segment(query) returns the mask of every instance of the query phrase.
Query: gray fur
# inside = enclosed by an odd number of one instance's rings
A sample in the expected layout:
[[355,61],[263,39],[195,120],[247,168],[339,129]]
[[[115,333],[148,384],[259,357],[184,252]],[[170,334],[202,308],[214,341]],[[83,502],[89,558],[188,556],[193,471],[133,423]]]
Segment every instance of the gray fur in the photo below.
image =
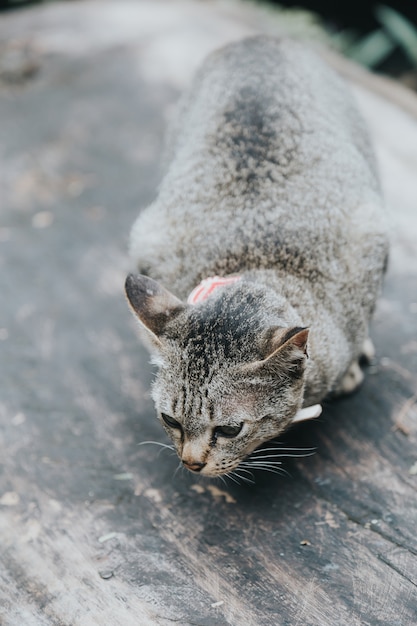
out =
[[[330,393],[348,390],[344,382],[351,367],[359,359],[382,280],[388,249],[384,214],[375,162],[365,126],[345,85],[312,51],[294,40],[257,37],[232,44],[208,56],[182,102],[170,149],[171,158],[156,201],[140,215],[131,232],[131,254],[137,270],[151,278],[130,276],[127,287],[128,299],[151,342],[159,372],[152,392],[159,412],[173,416],[182,426],[182,431],[166,427],[182,459],[206,464],[201,473],[211,475],[229,472],[260,443],[277,435],[290,423],[298,408],[319,402]],[[181,306],[171,293],[183,300],[204,277],[238,273],[243,280],[219,289],[202,304]],[[234,438],[214,437],[216,426],[245,422],[241,433]],[[307,351],[303,349],[304,326],[310,329]],[[148,321],[156,315],[158,324]],[[160,281],[166,289],[150,280]]]

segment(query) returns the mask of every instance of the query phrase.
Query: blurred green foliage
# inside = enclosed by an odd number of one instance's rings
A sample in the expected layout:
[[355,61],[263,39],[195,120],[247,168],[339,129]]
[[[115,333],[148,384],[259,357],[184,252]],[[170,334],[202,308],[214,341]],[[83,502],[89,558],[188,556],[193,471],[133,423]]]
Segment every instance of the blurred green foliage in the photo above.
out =
[[347,30],[331,35],[331,38],[339,49],[347,56],[372,69],[376,68],[398,49],[402,51],[412,66],[417,68],[417,27],[413,24],[407,18],[391,7],[384,5],[380,5],[375,8],[375,16],[380,25],[379,28],[362,37],[352,30]]

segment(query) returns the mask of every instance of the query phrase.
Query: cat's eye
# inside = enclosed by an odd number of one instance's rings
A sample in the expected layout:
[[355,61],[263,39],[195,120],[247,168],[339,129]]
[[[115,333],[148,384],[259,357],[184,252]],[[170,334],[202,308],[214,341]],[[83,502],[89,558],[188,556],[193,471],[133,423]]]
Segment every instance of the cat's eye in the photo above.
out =
[[234,426],[228,425],[220,426],[216,427],[214,432],[218,436],[220,436],[228,438],[233,438],[237,436],[241,431],[243,426],[243,421],[241,424]]
[[180,423],[176,420],[168,415],[164,413],[161,413],[161,416],[166,425],[171,428],[174,428],[182,430],[182,427]]

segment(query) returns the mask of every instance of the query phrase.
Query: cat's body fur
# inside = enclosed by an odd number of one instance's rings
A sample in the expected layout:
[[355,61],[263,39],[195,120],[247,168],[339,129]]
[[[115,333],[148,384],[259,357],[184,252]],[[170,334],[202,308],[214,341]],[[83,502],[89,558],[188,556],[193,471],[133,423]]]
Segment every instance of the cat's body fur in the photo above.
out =
[[[321,401],[328,393],[348,390],[347,372],[359,359],[383,275],[387,252],[387,239],[375,161],[364,125],[344,84],[312,51],[292,40],[256,37],[225,47],[208,57],[183,101],[170,149],[172,157],[155,202],[140,215],[131,233],[131,253],[138,271],[160,282],[182,300],[206,276],[239,274],[243,279],[214,293],[207,301],[193,307],[184,307],[149,281],[132,283],[126,291],[133,308],[153,339],[161,368],[153,392],[159,412],[174,414],[182,429],[182,442],[177,441],[179,456],[206,459],[202,473],[215,474],[225,471],[220,461],[209,461],[217,444],[203,433],[214,423],[236,423],[236,404],[245,421],[258,425],[237,452],[235,438],[228,443],[241,458],[259,443],[278,434],[290,422],[297,408]],[[271,414],[270,427],[260,427],[260,421]],[[307,360],[306,335],[301,328],[310,328]],[[265,363],[256,373],[250,363]],[[292,340],[283,330],[295,328]],[[237,465],[226,460],[226,469]]]

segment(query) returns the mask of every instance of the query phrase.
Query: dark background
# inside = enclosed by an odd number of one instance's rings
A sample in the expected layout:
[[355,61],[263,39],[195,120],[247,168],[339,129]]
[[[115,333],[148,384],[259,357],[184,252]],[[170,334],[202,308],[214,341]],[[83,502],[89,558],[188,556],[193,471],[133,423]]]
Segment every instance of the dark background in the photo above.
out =
[[[413,0],[396,0],[393,2],[382,3],[369,0],[364,0],[360,2],[352,2],[352,0],[337,1],[333,0],[300,0],[296,2],[292,0],[281,0],[279,1],[269,0],[269,3],[279,5],[286,7],[300,7],[305,8],[320,15],[329,27],[336,30],[353,27],[363,34],[369,32],[378,26],[378,22],[375,16],[375,8],[381,4],[386,4],[390,6],[416,24],[417,16],[417,3]],[[0,10],[12,10],[21,7],[42,2],[42,0],[0,0]],[[82,0],[67,0],[74,2]]]
[[[378,22],[375,16],[375,8],[382,3],[369,0],[364,0],[360,2],[352,2],[352,0],[337,1],[333,0],[300,0],[296,2],[292,0],[281,0],[279,1],[269,0],[269,3],[293,8],[300,7],[305,8],[320,15],[328,27],[337,31],[344,28],[354,28],[363,34],[367,33],[378,27]],[[417,3],[413,0],[395,0],[395,2],[391,2],[383,3],[390,6],[416,24],[417,18]],[[42,0],[0,0],[0,10],[12,10],[21,7],[42,2]],[[74,2],[82,0],[67,0]]]
[[379,5],[384,4],[391,7],[415,23],[417,18],[417,2],[408,0],[395,0],[395,2],[376,2],[368,0],[364,0],[360,2],[327,0],[307,0],[296,2],[289,0],[281,0],[279,3],[272,0],[271,4],[279,4],[286,7],[302,7],[318,14],[322,17],[326,26],[333,30],[338,31],[345,28],[354,28],[363,35],[370,32],[379,26],[378,20],[376,19],[375,10]]

